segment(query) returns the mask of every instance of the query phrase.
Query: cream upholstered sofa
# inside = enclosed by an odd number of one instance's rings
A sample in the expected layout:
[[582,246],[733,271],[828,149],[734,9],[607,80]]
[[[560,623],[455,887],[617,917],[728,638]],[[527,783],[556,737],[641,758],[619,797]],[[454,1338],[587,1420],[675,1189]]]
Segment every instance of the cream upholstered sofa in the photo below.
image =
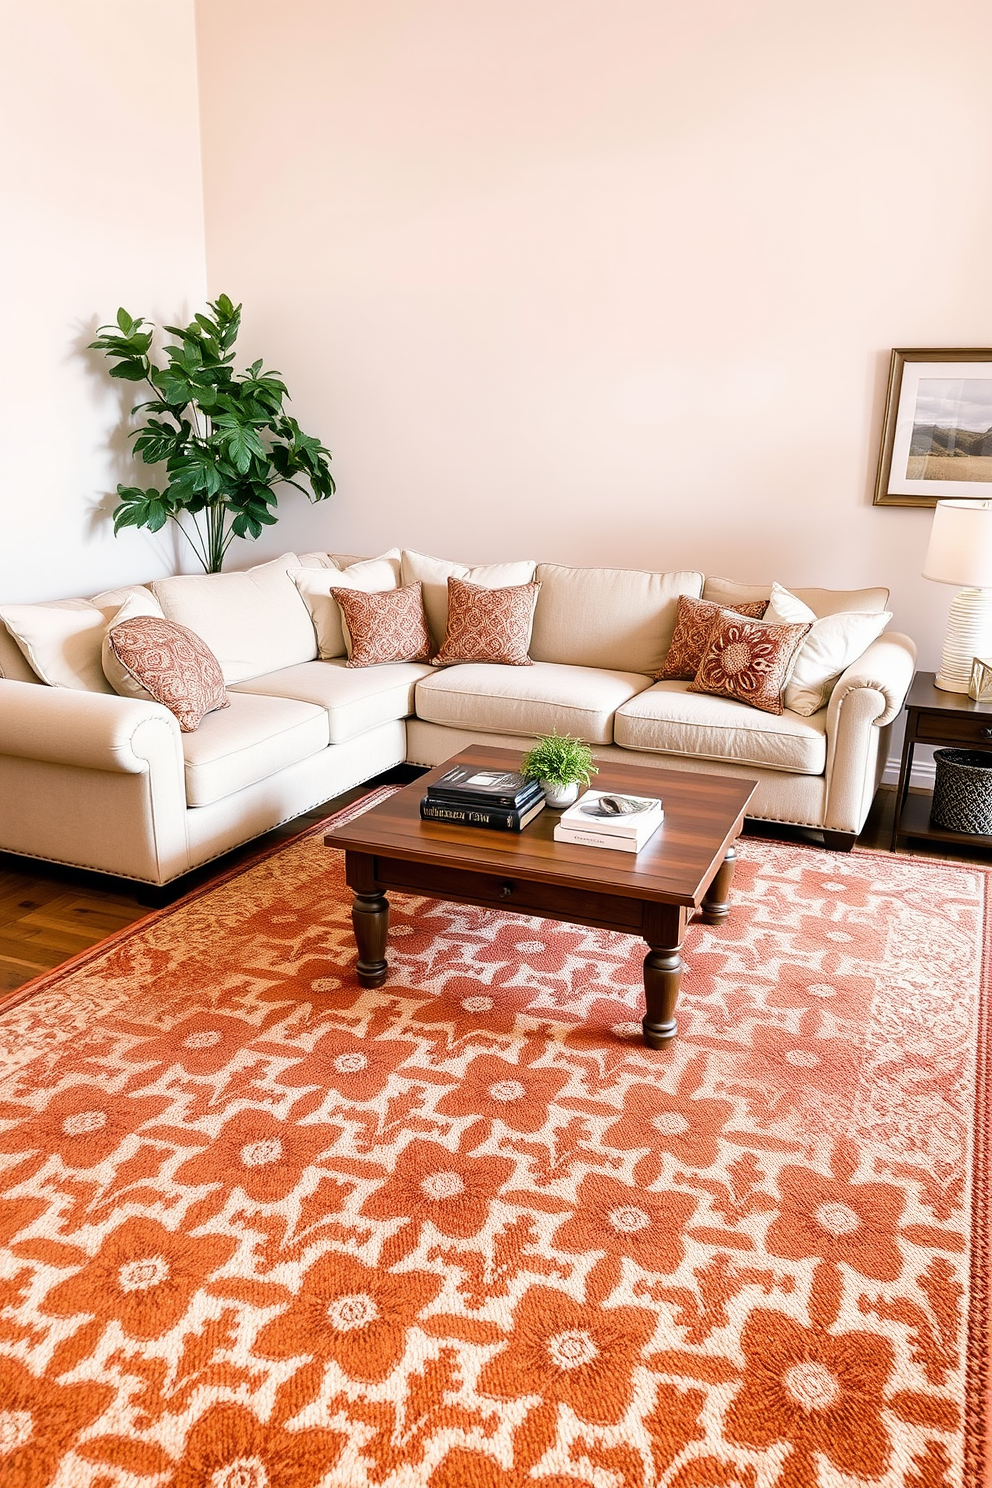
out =
[[[300,573],[358,562],[347,555],[290,555],[241,573],[170,578],[150,585],[162,613],[201,634],[222,664],[231,704],[185,735],[165,706],[114,694],[93,662],[94,648],[128,594],[150,595],[142,586],[108,592],[93,599],[0,609],[0,779],[0,850],[161,885],[347,789],[404,762],[431,766],[480,741],[520,748],[552,727],[588,740],[597,759],[746,776],[758,782],[752,817],[822,829],[829,847],[849,847],[863,824],[885,766],[887,736],[912,680],[916,649],[906,636],[885,632],[838,678],[826,707],[809,717],[763,713],[733,700],[691,693],[686,682],[653,682],[671,641],[679,593],[728,605],[769,596],[770,586],[744,585],[694,572],[669,573],[542,564],[495,565],[477,570],[394,550],[389,556],[397,585],[420,578],[432,632],[442,625],[447,572],[495,587],[534,578],[540,583],[528,667],[460,665],[439,670],[418,662],[351,670],[343,653],[320,661],[312,613],[301,594]],[[45,685],[9,627],[43,633],[70,606],[78,625],[70,685]],[[882,612],[888,591],[792,590],[820,617],[846,610]]]

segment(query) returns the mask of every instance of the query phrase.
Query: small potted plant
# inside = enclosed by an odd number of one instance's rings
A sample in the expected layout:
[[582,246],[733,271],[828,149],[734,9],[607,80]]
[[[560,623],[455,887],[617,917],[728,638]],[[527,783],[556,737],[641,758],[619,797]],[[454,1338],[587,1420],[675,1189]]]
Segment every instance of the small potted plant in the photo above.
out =
[[568,735],[558,735],[556,731],[550,735],[539,739],[524,757],[520,772],[528,779],[537,779],[545,792],[548,807],[563,809],[576,800],[580,785],[588,785],[592,775],[598,772],[594,764],[591,750],[585,742]]

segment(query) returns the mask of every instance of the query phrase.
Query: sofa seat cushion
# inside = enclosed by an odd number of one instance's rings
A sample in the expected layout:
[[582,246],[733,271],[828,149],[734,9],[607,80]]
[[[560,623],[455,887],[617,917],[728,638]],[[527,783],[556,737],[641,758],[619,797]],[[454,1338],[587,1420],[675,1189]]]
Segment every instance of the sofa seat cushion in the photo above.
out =
[[343,743],[383,723],[402,719],[413,714],[415,686],[420,679],[434,674],[427,663],[396,663],[356,670],[348,669],[345,657],[327,661],[314,661],[287,668],[230,688],[230,695],[241,693],[293,699],[326,709],[330,744]]
[[183,735],[187,806],[206,806],[258,782],[323,750],[329,743],[327,711],[313,704],[276,697],[230,693],[230,708],[207,715],[195,732]]
[[632,750],[665,753],[772,768],[791,773],[822,775],[826,762],[826,709],[805,719],[786,711],[779,715],[762,712],[732,699],[689,692],[687,682],[674,681],[658,683],[619,707],[614,723],[615,743]]
[[485,732],[497,732],[524,737],[545,735],[556,729],[592,743],[613,742],[613,714],[623,704],[650,685],[650,679],[640,674],[539,662],[527,668],[486,664],[457,665],[419,683],[416,690],[416,714],[422,719],[444,725]]

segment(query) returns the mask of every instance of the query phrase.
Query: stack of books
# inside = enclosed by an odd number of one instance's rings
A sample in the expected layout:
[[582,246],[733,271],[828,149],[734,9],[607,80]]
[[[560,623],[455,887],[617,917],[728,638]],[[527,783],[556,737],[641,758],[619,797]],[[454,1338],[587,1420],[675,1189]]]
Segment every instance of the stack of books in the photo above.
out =
[[664,811],[661,799],[589,790],[563,813],[553,833],[556,841],[636,853],[640,851],[664,821]]
[[428,788],[421,802],[420,815],[425,820],[519,832],[545,808],[545,795],[538,782],[527,780],[519,773],[491,770],[480,770],[465,766],[454,766]]

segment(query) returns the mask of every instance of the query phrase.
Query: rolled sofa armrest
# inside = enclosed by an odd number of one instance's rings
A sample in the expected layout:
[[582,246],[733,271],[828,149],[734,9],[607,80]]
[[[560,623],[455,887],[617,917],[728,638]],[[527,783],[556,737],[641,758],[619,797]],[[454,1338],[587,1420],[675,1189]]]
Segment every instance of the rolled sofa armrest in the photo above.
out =
[[910,637],[892,632],[881,636],[841,675],[832,692],[827,713],[826,799],[824,809],[824,828],[852,835],[860,832],[875,796],[885,764],[889,727],[902,708],[914,675],[916,648]]
[[157,703],[4,679],[0,681],[0,754],[64,765],[122,773],[143,773],[159,765],[182,776],[183,756],[179,726],[172,713]]
[[893,721],[901,711],[914,677],[916,660],[916,645],[909,636],[895,632],[887,632],[877,639],[841,676],[834,687],[829,704],[827,727],[831,733],[846,697],[858,689],[869,689],[881,695],[882,703],[878,714],[873,720],[874,727],[883,727]]

